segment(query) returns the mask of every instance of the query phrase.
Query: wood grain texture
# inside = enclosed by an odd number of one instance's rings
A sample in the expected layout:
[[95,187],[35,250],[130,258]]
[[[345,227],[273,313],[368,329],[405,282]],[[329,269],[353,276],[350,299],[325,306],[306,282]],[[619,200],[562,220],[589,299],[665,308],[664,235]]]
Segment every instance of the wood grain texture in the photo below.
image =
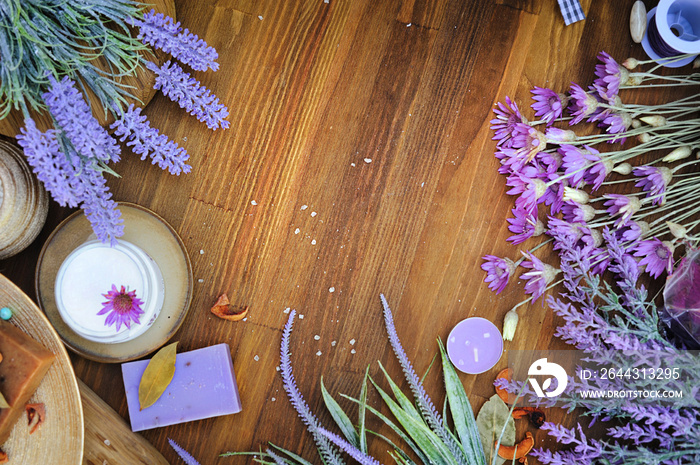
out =
[[[436,337],[446,338],[455,323],[469,316],[484,316],[500,326],[505,313],[523,298],[522,287],[513,284],[498,296],[488,291],[480,265],[482,255],[514,256],[518,251],[505,242],[512,200],[500,175],[489,128],[493,105],[509,94],[525,109],[533,84],[565,91],[572,80],[586,85],[592,81],[597,52],[605,50],[621,61],[629,55],[643,58],[642,48],[632,42],[626,27],[632,2],[582,2],[588,20],[565,27],[555,1],[481,0],[204,0],[198,2],[175,0],[179,20],[219,50],[221,70],[216,73],[195,73],[230,109],[231,128],[212,132],[158,93],[146,109],[152,124],[186,148],[191,154],[192,173],[175,178],[127,154],[116,168],[123,178],[109,180],[116,199],[142,204],[165,218],[179,232],[192,258],[195,287],[190,313],[176,336],[182,352],[222,342],[231,345],[244,411],[236,415],[143,432],[171,463],[179,461],[166,441],[172,438],[204,464],[252,463],[251,459],[217,457],[221,452],[259,450],[268,440],[318,462],[311,439],[286,399],[278,371],[280,336],[290,307],[300,313],[292,338],[292,357],[299,388],[323,423],[329,423],[318,386],[322,374],[329,392],[358,395],[365,367],[378,379],[378,359],[398,380],[399,372],[383,328],[379,293],[384,293],[392,307],[404,346],[418,371],[423,373],[437,351]],[[539,303],[523,310],[516,340],[506,344],[506,350],[567,348],[553,336],[557,323],[550,310]],[[119,366],[94,363],[73,355],[77,374],[126,419],[127,411]],[[34,247],[0,265],[23,289],[32,289],[33,262],[50,229],[70,212],[52,205],[45,230]],[[493,394],[492,379],[506,363],[505,357],[490,373],[461,377],[476,409]],[[234,323],[214,318],[208,309],[224,291],[235,306],[249,306],[248,320]],[[444,400],[439,370],[432,370],[425,383],[437,406]],[[384,445],[373,441],[369,450],[385,463],[391,462]],[[570,423],[575,417],[553,409],[548,419]],[[538,445],[549,444],[544,433],[534,431]],[[374,419],[367,427],[388,434]],[[379,406],[375,392],[369,400]],[[527,426],[519,424],[519,437]]]

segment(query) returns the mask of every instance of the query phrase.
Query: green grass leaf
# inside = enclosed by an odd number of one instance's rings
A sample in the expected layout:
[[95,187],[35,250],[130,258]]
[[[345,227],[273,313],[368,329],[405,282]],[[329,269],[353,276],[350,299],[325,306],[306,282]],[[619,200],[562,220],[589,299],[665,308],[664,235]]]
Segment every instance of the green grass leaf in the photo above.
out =
[[327,390],[324,385],[322,375],[321,377],[321,390],[324,402],[332,417],[349,443],[359,449],[360,442],[358,434],[348,416]]
[[468,459],[475,465],[486,465],[486,460],[472,408],[461,381],[454,367],[447,356],[442,340],[438,339],[442,363],[444,380],[448,403],[453,421],[456,433]]

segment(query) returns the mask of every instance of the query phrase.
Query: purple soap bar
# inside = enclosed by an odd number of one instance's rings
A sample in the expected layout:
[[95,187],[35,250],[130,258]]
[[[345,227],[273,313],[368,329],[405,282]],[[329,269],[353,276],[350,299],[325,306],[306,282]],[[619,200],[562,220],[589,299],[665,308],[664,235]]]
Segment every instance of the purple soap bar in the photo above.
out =
[[149,360],[136,361],[122,364],[122,370],[132,431],[138,431],[212,417],[237,413],[242,410],[229,347],[225,342],[214,346],[177,354],[173,379],[161,397],[150,407],[140,411],[138,392],[141,379]]

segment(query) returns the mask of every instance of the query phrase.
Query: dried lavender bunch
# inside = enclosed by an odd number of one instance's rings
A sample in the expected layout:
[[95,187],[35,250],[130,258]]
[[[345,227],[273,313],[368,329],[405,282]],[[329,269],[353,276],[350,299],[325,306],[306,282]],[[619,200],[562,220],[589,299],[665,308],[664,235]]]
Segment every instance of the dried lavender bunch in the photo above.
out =
[[[119,144],[98,122],[84,93],[89,90],[97,97],[102,108],[115,117],[115,136],[143,158],[150,157],[153,163],[175,175],[190,172],[187,152],[150,125],[145,116],[129,102],[136,100],[120,79],[152,65],[142,54],[148,44],[160,48],[197,70],[218,69],[216,50],[169,18],[153,11],[143,15],[139,4],[130,0],[86,0],[78,3],[61,1],[32,2],[9,0],[0,5],[0,47],[3,51],[0,69],[0,118],[4,118],[13,109],[22,111],[26,123],[18,139],[36,173],[59,204],[82,207],[99,239],[113,244],[124,233],[119,211],[107,188],[103,173],[117,174],[108,164],[119,162],[121,156]],[[213,129],[229,127],[228,110],[215,96],[176,65],[171,65],[178,72],[159,73],[155,88],[163,88],[165,93],[179,101],[184,108]],[[55,128],[41,134],[30,116],[29,109],[50,112]],[[98,70],[93,63],[94,58],[103,58],[107,70]],[[138,38],[132,37],[128,27],[140,26]]]

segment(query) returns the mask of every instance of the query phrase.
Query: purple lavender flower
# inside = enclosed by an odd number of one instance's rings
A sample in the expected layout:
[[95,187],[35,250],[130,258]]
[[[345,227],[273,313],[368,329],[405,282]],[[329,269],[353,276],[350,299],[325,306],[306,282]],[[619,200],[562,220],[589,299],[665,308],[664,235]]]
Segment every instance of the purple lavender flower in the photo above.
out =
[[495,134],[492,140],[498,140],[497,145],[504,148],[510,148],[512,145],[512,136],[514,128],[517,123],[527,123],[527,121],[522,115],[518,108],[517,104],[511,100],[508,96],[505,96],[505,104],[497,101],[497,108],[493,109],[497,117],[490,121],[491,127]]
[[648,192],[647,197],[652,199],[652,203],[658,205],[662,205],[665,201],[666,190],[672,179],[673,173],[669,168],[663,167],[644,166],[635,168],[632,173],[636,176],[641,178],[634,186],[639,187]]
[[483,256],[484,262],[481,266],[482,269],[487,272],[487,276],[483,282],[489,283],[489,289],[496,292],[498,295],[506,286],[510,278],[515,272],[516,267],[513,261],[507,258],[503,258],[490,255]]
[[521,208],[514,208],[512,211],[515,218],[506,218],[509,224],[508,229],[515,234],[506,240],[516,245],[521,244],[531,237],[541,235],[544,231],[544,226],[541,221],[539,221],[531,209],[527,211]]
[[281,361],[280,365],[284,388],[292,405],[307,428],[312,435],[324,462],[330,464],[342,464],[343,462],[338,453],[329,440],[319,432],[321,425],[308,406],[297,386],[293,373],[290,355],[290,341],[296,310],[291,310],[288,320],[284,327],[281,344]]
[[647,273],[654,278],[658,278],[664,271],[671,275],[673,268],[673,256],[674,248],[670,243],[662,241],[654,236],[652,239],[640,241],[635,247],[634,256],[642,258],[638,266],[646,266]]
[[633,214],[637,212],[641,207],[641,202],[637,197],[618,194],[607,194],[602,197],[609,199],[604,202],[611,217],[618,216],[618,217],[615,221],[615,226],[618,227],[625,225]]
[[189,173],[192,167],[185,163],[189,157],[186,151],[156,129],[151,127],[145,115],[141,115],[141,109],[130,104],[127,110],[110,126],[114,131],[115,136],[120,137],[120,141],[128,141],[126,145],[132,147],[133,153],[141,155],[141,161],[150,156],[153,164],[157,164],[162,169],[167,169],[171,174],[178,175],[182,172]]
[[613,102],[618,94],[620,86],[626,84],[629,79],[629,71],[625,68],[619,65],[608,53],[601,51],[597,57],[602,63],[595,66],[595,73],[597,78],[593,83],[599,91],[600,95],[610,102]]
[[520,278],[527,281],[525,285],[525,292],[532,295],[532,301],[535,302],[543,294],[547,287],[554,279],[559,272],[556,268],[542,262],[535,256],[528,252],[522,252],[527,259],[521,263],[522,267],[532,270],[521,274]]
[[548,127],[545,132],[547,142],[559,144],[566,143],[575,142],[578,138],[574,131],[570,130],[564,130],[559,128],[553,127]]
[[93,115],[81,92],[76,89],[72,80],[67,76],[60,81],[56,81],[53,76],[47,76],[51,85],[49,91],[43,94],[42,96],[51,114],[75,149],[82,156],[99,160],[103,162],[117,162],[120,158],[120,151],[117,143],[98,122]]
[[220,127],[228,128],[230,124],[225,118],[229,115],[228,109],[223,104],[219,103],[219,99],[207,89],[198,81],[183,71],[181,67],[175,63],[168,61],[160,67],[150,62],[146,64],[147,68],[156,74],[155,88],[177,103],[190,114],[194,116],[200,121],[206,123],[209,128],[215,130]]
[[549,126],[557,119],[562,116],[564,105],[561,95],[549,89],[535,86],[533,90],[531,90],[535,102],[532,107],[535,111],[535,115],[543,121]]
[[145,44],[153,46],[171,55],[184,64],[189,65],[193,70],[206,71],[209,67],[214,71],[218,70],[219,66],[217,62],[218,52],[195,34],[190,33],[188,29],[182,29],[179,22],[175,23],[172,18],[161,13],[155,13],[155,9],[143,15],[143,20],[132,20],[132,25],[139,27],[138,39]]
[[101,171],[96,165],[96,161],[89,162],[75,153],[65,154],[60,149],[56,130],[50,130],[45,133],[40,132],[36,127],[34,121],[28,118],[17,139],[34,171],[55,200],[61,205],[74,207],[81,205],[98,238],[104,243],[109,242],[115,244],[116,238],[123,235],[123,223],[116,203],[112,199]]
[[512,135],[512,147],[517,149],[518,156],[523,156],[528,163],[537,155],[537,153],[545,149],[547,140],[545,134],[526,124],[522,123],[516,123]]
[[348,442],[339,436],[323,428],[319,428],[319,433],[327,438],[349,455],[361,465],[381,465],[381,463],[372,457],[364,453]]
[[592,220],[595,216],[596,212],[592,206],[588,205],[582,205],[572,201],[566,201],[562,207],[562,213],[565,220],[571,222],[581,223],[585,224]]
[[[602,121],[599,125],[599,127],[604,128],[608,134],[619,135],[624,133],[628,130],[632,123],[632,119],[630,115],[625,112],[608,111],[610,112],[601,113],[598,119],[602,119]],[[615,142],[623,143],[626,141],[626,137],[622,136],[610,138],[609,143],[617,143]]]
[[567,108],[569,112],[573,117],[569,124],[574,125],[595,113],[598,108],[599,102],[594,96],[584,90],[573,82],[570,89],[570,96],[572,100]]
[[445,427],[441,417],[434,406],[433,402],[427,394],[419,377],[416,373],[402,346],[395,327],[392,313],[383,294],[379,294],[383,307],[385,324],[389,338],[390,343],[412,392],[421,415],[426,422],[448,448],[454,457],[458,459],[464,457],[463,449],[459,445],[450,431]]
[[194,457],[190,454],[183,448],[177,444],[174,440],[168,438],[168,441],[171,446],[185,463],[187,465],[200,465],[198,461],[194,459]]

